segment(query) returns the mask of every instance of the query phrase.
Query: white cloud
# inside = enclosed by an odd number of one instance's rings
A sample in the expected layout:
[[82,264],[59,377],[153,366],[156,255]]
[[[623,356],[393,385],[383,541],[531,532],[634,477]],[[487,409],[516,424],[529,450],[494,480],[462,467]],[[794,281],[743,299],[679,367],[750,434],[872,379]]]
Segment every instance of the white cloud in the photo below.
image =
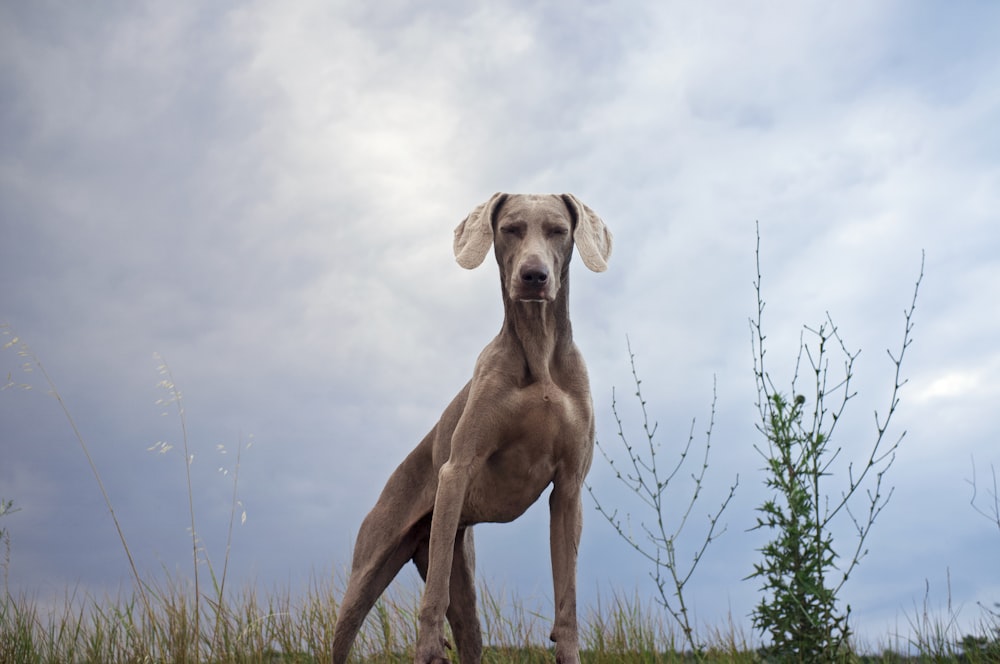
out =
[[972,368],[952,370],[930,379],[930,383],[916,391],[915,400],[920,404],[932,402],[939,403],[943,400],[959,400],[980,397],[994,397],[997,389],[988,390],[984,395],[985,379],[986,374],[995,375],[995,370],[989,371],[985,368]]

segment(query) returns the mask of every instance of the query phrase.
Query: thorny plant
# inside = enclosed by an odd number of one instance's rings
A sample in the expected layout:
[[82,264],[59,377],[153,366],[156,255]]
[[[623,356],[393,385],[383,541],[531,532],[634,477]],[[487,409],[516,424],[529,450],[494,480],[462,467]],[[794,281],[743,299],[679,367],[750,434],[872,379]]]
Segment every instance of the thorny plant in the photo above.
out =
[[[770,637],[768,653],[781,659],[824,662],[841,660],[848,647],[850,606],[842,612],[837,607],[839,592],[868,550],[863,547],[874,523],[892,496],[893,488],[886,490],[883,482],[905,433],[892,440],[888,435],[889,424],[898,407],[900,390],[906,381],[900,376],[904,355],[912,340],[913,316],[923,272],[923,260],[909,308],[904,311],[905,323],[902,345],[895,355],[887,351],[896,372],[887,411],[883,419],[875,412],[875,438],[858,471],[853,461],[847,465],[847,484],[833,500],[825,485],[843,448],[831,446],[832,437],[849,401],[856,395],[851,384],[858,352],[849,352],[831,316],[816,329],[804,327],[791,385],[791,397],[785,396],[775,386],[765,367],[765,337],[762,322],[765,305],[761,289],[760,238],[757,234],[757,316],[750,323],[760,422],[757,426],[766,439],[766,446],[754,445],[765,461],[766,485],[774,494],[760,506],[755,529],[767,529],[774,538],[761,549],[763,559],[748,578],[762,578],[764,596],[752,613],[754,627]],[[849,557],[840,557],[833,546],[832,523],[842,512],[853,522],[856,544]],[[808,364],[812,405],[796,385],[804,359]],[[837,380],[829,374],[831,353],[842,355],[843,375]],[[864,512],[859,516],[851,509],[854,497],[863,498]],[[805,340],[805,332],[815,338],[812,345]]]
[[972,466],[972,476],[971,480],[967,480],[972,489],[972,495],[970,499],[970,504],[975,512],[979,514],[994,524],[1000,529],[1000,492],[998,492],[998,486],[997,471],[994,465],[990,464],[992,486],[987,486],[985,504],[980,504],[979,491],[979,487],[976,475],[976,468],[974,460]]
[[[968,654],[973,652],[983,656],[983,661],[988,661],[988,656],[1000,661],[1000,602],[994,602],[992,608],[979,602],[983,615],[981,624],[983,635],[966,635],[962,641],[963,650]],[[985,499],[981,499],[977,477],[975,459],[972,460],[972,480],[967,480],[972,489],[970,504],[975,512],[986,519],[1000,530],[1000,492],[998,486],[997,469],[992,463],[990,467],[991,484],[985,487]]]
[[725,532],[725,526],[718,530],[720,518],[735,494],[739,480],[738,475],[716,512],[709,514],[707,530],[695,546],[690,558],[678,557],[678,541],[701,494],[708,467],[715,416],[716,394],[714,386],[709,424],[705,434],[704,451],[699,468],[687,477],[692,482],[690,499],[681,513],[674,518],[669,512],[666,493],[680,472],[692,450],[695,424],[693,419],[687,441],[674,460],[665,464],[657,459],[662,446],[655,438],[659,423],[650,421],[635,364],[635,355],[627,341],[631,370],[642,415],[642,428],[645,444],[636,446],[629,442],[613,390],[612,409],[618,428],[618,437],[627,454],[629,467],[623,470],[604,446],[598,441],[597,446],[619,480],[649,508],[651,522],[640,521],[641,535],[637,537],[633,531],[630,514],[626,514],[624,524],[616,509],[610,511],[600,502],[589,483],[587,487],[599,512],[605,517],[622,539],[654,566],[650,574],[656,586],[660,603],[679,625],[692,652],[699,653],[703,649],[696,640],[684,591],[709,545]]

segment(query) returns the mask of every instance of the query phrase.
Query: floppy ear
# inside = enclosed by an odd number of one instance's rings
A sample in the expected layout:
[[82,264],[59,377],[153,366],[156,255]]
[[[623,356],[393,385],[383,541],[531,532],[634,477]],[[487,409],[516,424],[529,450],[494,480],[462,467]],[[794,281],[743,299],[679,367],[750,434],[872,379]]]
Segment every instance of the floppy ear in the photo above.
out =
[[492,220],[495,213],[507,198],[508,194],[496,193],[486,202],[476,207],[459,225],[454,232],[454,251],[457,261],[463,268],[472,269],[480,265],[488,252],[493,240]]
[[613,241],[612,235],[598,215],[571,194],[564,194],[560,197],[576,220],[576,227],[574,231],[574,241],[584,263],[591,271],[600,272],[607,270],[607,261],[612,253]]

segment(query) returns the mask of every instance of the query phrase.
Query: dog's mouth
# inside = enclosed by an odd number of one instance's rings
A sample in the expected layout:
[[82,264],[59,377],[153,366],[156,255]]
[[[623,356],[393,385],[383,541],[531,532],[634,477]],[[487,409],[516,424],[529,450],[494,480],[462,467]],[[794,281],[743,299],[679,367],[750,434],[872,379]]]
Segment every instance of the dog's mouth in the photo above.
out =
[[523,302],[549,302],[554,299],[551,295],[549,288],[545,287],[536,288],[526,287],[520,287],[515,289],[512,299]]

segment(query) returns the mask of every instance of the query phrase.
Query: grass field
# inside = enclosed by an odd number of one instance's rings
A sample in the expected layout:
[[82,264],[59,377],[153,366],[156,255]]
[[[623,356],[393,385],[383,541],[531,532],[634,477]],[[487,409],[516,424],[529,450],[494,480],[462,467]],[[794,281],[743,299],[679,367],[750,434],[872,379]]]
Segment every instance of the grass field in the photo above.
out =
[[[17,664],[68,662],[137,663],[143,662],[304,663],[328,661],[341,583],[330,578],[315,578],[303,591],[278,590],[262,595],[253,590],[238,591],[221,600],[215,587],[196,600],[190,580],[145,585],[143,591],[102,598],[77,595],[71,590],[56,607],[6,593],[0,608],[0,663]],[[682,651],[683,640],[661,608],[654,604],[641,604],[634,595],[621,594],[602,601],[600,607],[581,607],[581,645],[583,662],[764,662],[757,652],[758,642],[735,621],[699,635],[704,651],[696,654]],[[492,593],[488,587],[479,588],[486,662],[552,662],[555,658],[545,642],[551,618],[523,604],[517,597]],[[854,644],[859,654],[845,655],[845,662],[997,662],[996,653],[972,646],[963,654],[959,635],[933,620],[911,620],[911,636],[887,638],[884,644]],[[357,662],[411,662],[419,599],[418,588],[394,590],[379,602],[355,644],[354,657]]]

